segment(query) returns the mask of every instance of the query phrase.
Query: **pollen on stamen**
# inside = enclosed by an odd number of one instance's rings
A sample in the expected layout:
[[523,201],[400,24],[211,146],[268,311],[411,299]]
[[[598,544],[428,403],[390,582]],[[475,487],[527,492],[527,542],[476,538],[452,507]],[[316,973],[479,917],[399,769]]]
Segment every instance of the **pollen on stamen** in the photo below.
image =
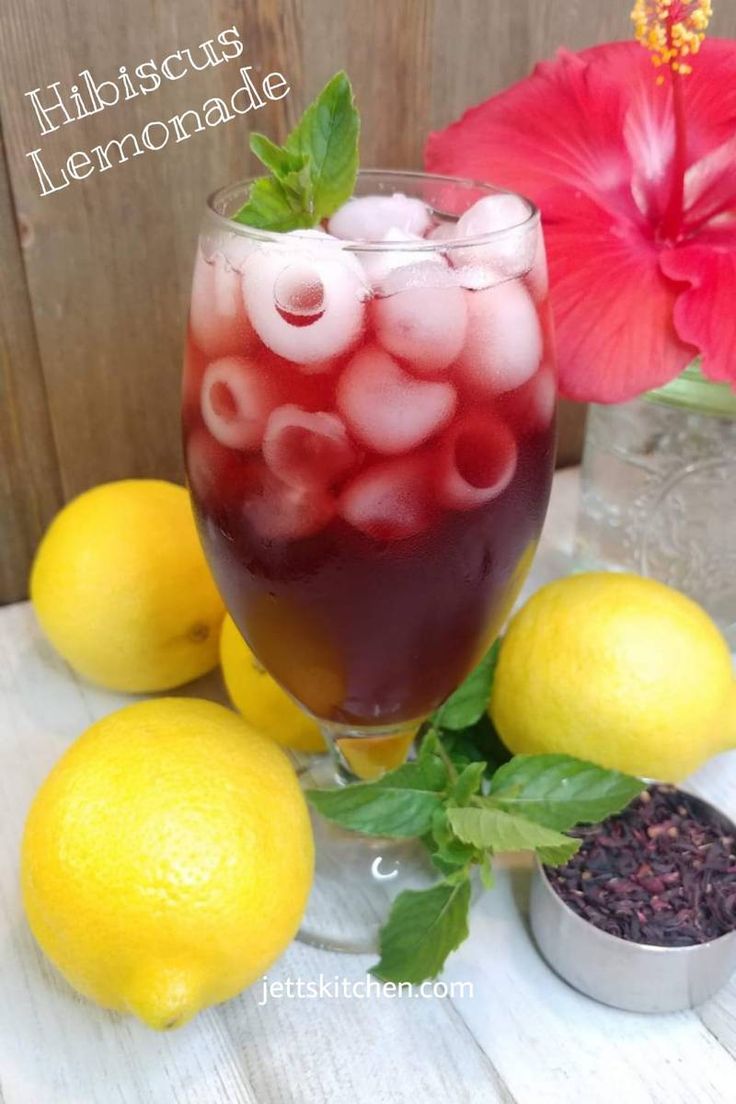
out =
[[[697,54],[705,38],[705,34],[712,15],[712,0],[636,0],[631,15],[637,40],[651,53],[653,63],[656,67],[667,66],[674,73],[685,75],[692,72],[692,66],[683,60]],[[656,83],[662,83],[661,77]]]

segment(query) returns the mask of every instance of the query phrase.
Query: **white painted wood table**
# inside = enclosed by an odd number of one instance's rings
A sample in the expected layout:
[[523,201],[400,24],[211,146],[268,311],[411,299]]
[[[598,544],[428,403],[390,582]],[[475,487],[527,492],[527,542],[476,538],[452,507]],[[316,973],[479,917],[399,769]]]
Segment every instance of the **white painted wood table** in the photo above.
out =
[[[550,972],[533,947],[525,919],[529,866],[513,859],[500,872],[497,886],[473,910],[470,939],[449,962],[445,981],[472,981],[475,995],[458,998],[332,998],[263,1000],[259,984],[232,1002],[205,1013],[179,1032],[160,1036],[127,1019],[103,1012],[75,995],[36,949],[23,918],[18,889],[18,851],[24,817],[37,786],[66,746],[89,723],[125,701],[79,682],[42,640],[27,603],[0,609],[0,1101],[4,1104],[374,1104],[458,1104],[501,1101],[510,1104],[734,1104],[736,1100],[736,977],[715,999],[698,1011],[654,1017],[615,1011],[583,998]],[[578,473],[558,474],[544,540],[530,586],[565,572],[573,528]],[[324,952],[294,943],[270,974],[270,980],[363,979],[371,959]],[[694,788],[736,816],[736,753],[709,764],[693,781]],[[219,694],[212,679],[193,688],[195,693]]]

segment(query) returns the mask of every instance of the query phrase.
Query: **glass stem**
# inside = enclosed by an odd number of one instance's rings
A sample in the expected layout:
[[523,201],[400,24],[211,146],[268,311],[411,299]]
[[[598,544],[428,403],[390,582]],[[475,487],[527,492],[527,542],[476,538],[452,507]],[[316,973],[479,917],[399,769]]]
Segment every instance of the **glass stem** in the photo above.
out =
[[358,775],[352,770],[344,753],[344,748],[347,741],[359,738],[358,736],[351,736],[344,734],[341,730],[323,722],[320,726],[335,772],[335,785],[346,785],[360,780]]
[[354,729],[322,723],[321,728],[335,771],[335,785],[344,785],[359,781],[373,781],[389,770],[394,769],[406,760],[419,725],[415,723],[410,726],[377,731]]

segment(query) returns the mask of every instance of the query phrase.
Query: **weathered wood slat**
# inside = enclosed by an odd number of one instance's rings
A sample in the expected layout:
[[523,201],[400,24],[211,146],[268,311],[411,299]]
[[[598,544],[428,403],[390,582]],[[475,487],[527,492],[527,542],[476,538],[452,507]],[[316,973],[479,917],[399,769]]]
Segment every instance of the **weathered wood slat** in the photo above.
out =
[[365,166],[388,168],[420,168],[424,141],[430,122],[431,100],[430,86],[432,69],[431,32],[433,13],[438,5],[432,0],[393,0],[389,3],[366,3],[362,0],[347,0],[342,6],[341,17],[345,23],[346,54],[344,63],[354,83],[362,117],[362,162]]
[[45,526],[61,502],[61,488],[57,457],[46,401],[43,377],[29,299],[21,246],[15,220],[2,140],[0,135],[0,602],[25,596],[28,565]]
[[432,103],[432,130],[448,125],[470,106],[483,100],[526,75],[531,65],[529,44],[530,30],[530,14],[524,2],[511,4],[506,0],[455,0],[436,4],[433,32],[433,67],[431,84],[427,91]]

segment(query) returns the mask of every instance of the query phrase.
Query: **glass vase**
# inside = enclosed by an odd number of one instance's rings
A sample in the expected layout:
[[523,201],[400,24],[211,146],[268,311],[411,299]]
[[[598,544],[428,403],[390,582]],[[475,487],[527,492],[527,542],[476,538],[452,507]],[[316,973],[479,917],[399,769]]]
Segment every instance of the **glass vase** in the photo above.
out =
[[656,578],[698,600],[722,628],[732,647],[736,647],[736,393],[727,385],[704,379],[696,362],[671,383],[625,404],[591,405],[587,422],[576,545],[576,565],[583,569],[629,570]]

